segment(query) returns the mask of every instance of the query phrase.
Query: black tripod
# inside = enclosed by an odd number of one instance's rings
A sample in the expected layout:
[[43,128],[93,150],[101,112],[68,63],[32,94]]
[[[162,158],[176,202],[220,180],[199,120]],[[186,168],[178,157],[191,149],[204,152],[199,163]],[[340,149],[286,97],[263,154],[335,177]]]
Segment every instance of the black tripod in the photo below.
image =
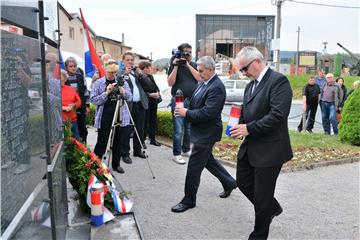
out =
[[123,96],[119,95],[118,96],[118,97],[112,122],[111,128],[105,152],[102,158],[103,162],[107,161],[107,165],[109,168],[111,161],[112,163],[112,154],[113,144],[116,128],[118,126],[120,126],[121,120],[121,113],[120,109],[124,104],[126,108],[126,109],[129,113],[131,124],[134,128],[135,133],[137,138],[140,143],[142,152],[143,152],[146,157],[146,160],[153,179],[155,179],[155,177],[148,159],[148,156],[145,151],[143,146],[142,141],[139,136],[137,129],[134,122],[130,111],[127,103],[123,98]]

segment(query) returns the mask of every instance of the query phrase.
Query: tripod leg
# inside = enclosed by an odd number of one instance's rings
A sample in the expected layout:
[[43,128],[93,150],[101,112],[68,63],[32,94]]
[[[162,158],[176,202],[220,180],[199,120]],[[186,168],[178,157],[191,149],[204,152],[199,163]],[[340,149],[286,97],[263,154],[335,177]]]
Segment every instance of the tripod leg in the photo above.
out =
[[152,170],[150,163],[148,159],[148,156],[145,151],[144,148],[142,141],[140,138],[135,124],[130,111],[128,105],[126,101],[124,101],[124,103],[126,107],[126,108],[129,113],[131,124],[132,124],[134,128],[135,134],[139,142],[141,147],[141,151],[145,154],[147,163],[153,179],[155,179],[155,176]]
[[111,129],[109,136],[105,153],[102,159],[105,164],[107,160],[107,166],[109,167],[112,160],[113,143],[116,129],[118,119],[120,119],[120,110],[119,110],[121,105],[120,102],[120,100],[118,100],[116,105],[114,114],[112,122]]

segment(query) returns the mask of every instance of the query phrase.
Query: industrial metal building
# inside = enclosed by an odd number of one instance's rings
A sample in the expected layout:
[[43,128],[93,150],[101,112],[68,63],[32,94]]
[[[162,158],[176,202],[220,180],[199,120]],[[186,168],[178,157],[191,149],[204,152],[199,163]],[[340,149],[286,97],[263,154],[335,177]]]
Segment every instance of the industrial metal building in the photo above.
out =
[[275,16],[267,16],[263,15],[259,16],[253,15],[210,15],[196,14],[196,58],[207,55],[214,57],[218,53],[231,57],[235,57],[240,50],[242,48],[246,46],[256,46],[263,54],[266,60],[271,60],[271,54],[270,49],[271,41],[274,37],[274,26]]

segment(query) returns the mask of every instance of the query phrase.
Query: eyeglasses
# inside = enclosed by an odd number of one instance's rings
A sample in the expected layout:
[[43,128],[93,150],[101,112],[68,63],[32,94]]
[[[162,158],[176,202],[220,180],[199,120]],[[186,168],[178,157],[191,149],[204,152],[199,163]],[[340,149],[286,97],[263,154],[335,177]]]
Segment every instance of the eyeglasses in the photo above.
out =
[[119,64],[115,61],[109,61],[105,63],[105,66],[116,64],[114,65],[118,65]]
[[253,60],[248,64],[244,67],[239,70],[240,72],[244,73],[248,71],[248,69],[250,66],[256,59]]

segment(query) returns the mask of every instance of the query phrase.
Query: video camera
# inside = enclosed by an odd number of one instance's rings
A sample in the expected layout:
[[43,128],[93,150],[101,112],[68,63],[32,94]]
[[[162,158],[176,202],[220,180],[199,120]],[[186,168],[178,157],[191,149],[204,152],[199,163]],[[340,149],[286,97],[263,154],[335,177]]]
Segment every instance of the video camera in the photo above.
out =
[[177,58],[181,60],[178,60],[178,64],[186,64],[186,62],[185,57],[186,59],[189,55],[190,57],[190,53],[182,51],[182,50],[177,49],[173,49],[172,52],[173,58]]

